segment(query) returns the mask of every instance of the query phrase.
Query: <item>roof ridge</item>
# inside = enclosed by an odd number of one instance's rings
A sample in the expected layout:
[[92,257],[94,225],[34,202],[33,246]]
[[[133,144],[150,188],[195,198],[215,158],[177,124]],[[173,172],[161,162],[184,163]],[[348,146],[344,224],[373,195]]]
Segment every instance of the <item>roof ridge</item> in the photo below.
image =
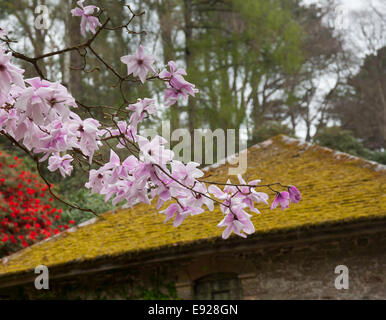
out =
[[231,163],[230,160],[239,156],[239,153],[247,151],[248,149],[264,147],[271,145],[275,141],[273,140],[279,139],[286,143],[296,143],[300,146],[312,147],[317,148],[321,150],[328,151],[332,154],[333,157],[339,160],[343,156],[355,160],[360,161],[365,164],[370,165],[368,166],[364,165],[360,167],[369,167],[375,171],[386,171],[386,165],[370,160],[343,152],[330,148],[322,146],[316,143],[307,142],[302,140],[298,138],[294,138],[283,134],[279,134],[261,142],[260,142],[238,152],[226,157],[215,163],[207,166],[202,169],[203,171],[207,171],[211,169],[217,168],[227,163]]
[[283,134],[280,134],[254,146],[253,147],[257,146],[268,141],[276,138],[280,138],[283,142],[287,143],[296,143],[300,146],[306,146],[307,148],[311,147],[330,152],[334,158],[339,160],[343,157],[361,162],[366,165],[361,165],[361,167],[369,167],[375,171],[386,171],[386,165],[367,159],[357,156],[352,155],[348,153],[322,146],[316,143],[312,143],[307,141],[303,141],[299,139],[293,138]]

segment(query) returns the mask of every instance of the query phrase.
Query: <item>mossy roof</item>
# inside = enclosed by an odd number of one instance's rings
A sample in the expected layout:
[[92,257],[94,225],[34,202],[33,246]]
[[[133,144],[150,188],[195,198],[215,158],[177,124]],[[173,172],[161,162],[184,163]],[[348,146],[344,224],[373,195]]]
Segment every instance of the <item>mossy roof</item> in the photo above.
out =
[[[262,214],[252,216],[257,235],[262,236],[279,231],[284,232],[305,227],[381,218],[386,217],[386,194],[385,189],[386,171],[384,166],[329,149],[303,142],[280,135],[248,149],[248,169],[244,176],[245,180],[262,179],[262,183],[277,182],[296,185],[301,192],[303,198],[301,202],[284,211],[277,209],[272,211],[263,205],[259,208]],[[222,230],[216,226],[223,216],[218,207],[212,212],[208,212],[186,219],[182,225],[177,228],[173,227],[172,222],[164,223],[164,216],[158,213],[153,206],[139,204],[132,208],[106,213],[94,223],[81,227],[25,249],[3,260],[0,264],[0,277],[10,274],[31,270],[41,264],[53,267],[80,261],[87,261],[106,256],[114,257],[129,253],[162,249],[189,244],[216,241],[221,237]],[[207,173],[212,181],[224,182],[228,174],[229,163],[208,168]],[[236,238],[232,237],[224,241],[231,241]]]

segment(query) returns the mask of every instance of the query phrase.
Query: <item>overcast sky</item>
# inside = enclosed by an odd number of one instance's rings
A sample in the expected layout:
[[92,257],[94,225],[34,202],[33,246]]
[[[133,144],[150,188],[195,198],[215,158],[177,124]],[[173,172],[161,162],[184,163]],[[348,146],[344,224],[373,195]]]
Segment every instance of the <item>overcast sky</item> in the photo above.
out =
[[[367,48],[368,47],[367,43],[363,42],[356,30],[358,21],[351,15],[356,11],[371,9],[371,5],[383,12],[386,8],[386,0],[335,0],[336,7],[335,14],[336,16],[343,15],[343,19],[337,19],[336,22],[337,25],[344,23],[346,26],[339,31],[346,37],[346,44],[350,49],[355,42],[356,48],[356,55],[363,59],[369,52]],[[332,88],[335,82],[334,78],[323,77],[320,80],[319,90],[324,91],[328,91],[330,86]],[[299,122],[296,133],[299,137],[304,139],[306,135],[306,128],[304,122]],[[328,0],[303,0],[304,5],[314,4],[318,4],[321,6],[325,5]],[[380,45],[376,46],[379,47],[385,45],[386,35],[381,38]],[[371,21],[370,24],[375,24],[379,22]],[[315,131],[315,127],[311,131],[312,135]],[[385,14],[385,21],[386,19],[386,12]]]
[[[336,0],[337,5],[341,4],[351,10],[355,10],[363,8],[367,6],[369,2],[369,0]],[[325,1],[321,0],[303,0],[305,4],[314,3],[319,3],[321,4]]]

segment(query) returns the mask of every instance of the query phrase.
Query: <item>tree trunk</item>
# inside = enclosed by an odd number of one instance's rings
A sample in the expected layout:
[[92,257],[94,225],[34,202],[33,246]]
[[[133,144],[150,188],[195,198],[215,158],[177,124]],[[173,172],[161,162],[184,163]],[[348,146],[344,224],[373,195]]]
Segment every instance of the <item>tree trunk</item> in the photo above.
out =
[[[191,48],[190,49],[191,42],[193,38],[192,17],[192,0],[184,0],[184,20],[185,24],[184,28],[185,40],[185,50],[184,50],[187,73],[193,68],[193,64]],[[195,123],[195,118],[196,104],[194,99],[189,99],[188,104],[188,123],[189,129],[193,143]]]
[[[69,36],[69,44],[72,46],[81,43],[80,24],[79,18],[72,17],[74,18],[68,20],[68,24],[67,33]],[[82,92],[82,70],[71,70],[70,75],[69,89],[73,96],[79,99]],[[70,52],[70,66],[80,68],[83,64],[83,60],[78,51],[75,50]],[[77,0],[71,0],[71,8],[76,7]]]

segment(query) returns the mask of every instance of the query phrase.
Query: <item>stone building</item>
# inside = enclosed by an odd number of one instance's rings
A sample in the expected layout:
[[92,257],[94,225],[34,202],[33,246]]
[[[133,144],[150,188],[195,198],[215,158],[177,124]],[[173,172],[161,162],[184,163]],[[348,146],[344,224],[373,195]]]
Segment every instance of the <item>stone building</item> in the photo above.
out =
[[[152,207],[140,204],[131,209],[110,212],[48,240],[32,246],[0,261],[0,298],[5,299],[29,298],[34,299],[131,299],[169,298],[196,299],[386,299],[386,172],[384,166],[318,146],[305,143],[283,136],[278,136],[248,149],[248,172],[244,175],[247,181],[258,177],[265,182],[277,182],[296,185],[302,193],[302,202],[284,211],[261,207],[261,214],[252,217],[257,231],[246,239],[232,236],[227,240],[220,239],[222,230],[215,226],[223,218],[219,209],[189,218],[177,229],[170,223],[163,223],[164,217]],[[35,278],[34,267],[45,264],[49,269],[49,290],[36,290],[34,284]],[[207,173],[211,180],[223,181],[228,173],[229,163],[208,168]]]

